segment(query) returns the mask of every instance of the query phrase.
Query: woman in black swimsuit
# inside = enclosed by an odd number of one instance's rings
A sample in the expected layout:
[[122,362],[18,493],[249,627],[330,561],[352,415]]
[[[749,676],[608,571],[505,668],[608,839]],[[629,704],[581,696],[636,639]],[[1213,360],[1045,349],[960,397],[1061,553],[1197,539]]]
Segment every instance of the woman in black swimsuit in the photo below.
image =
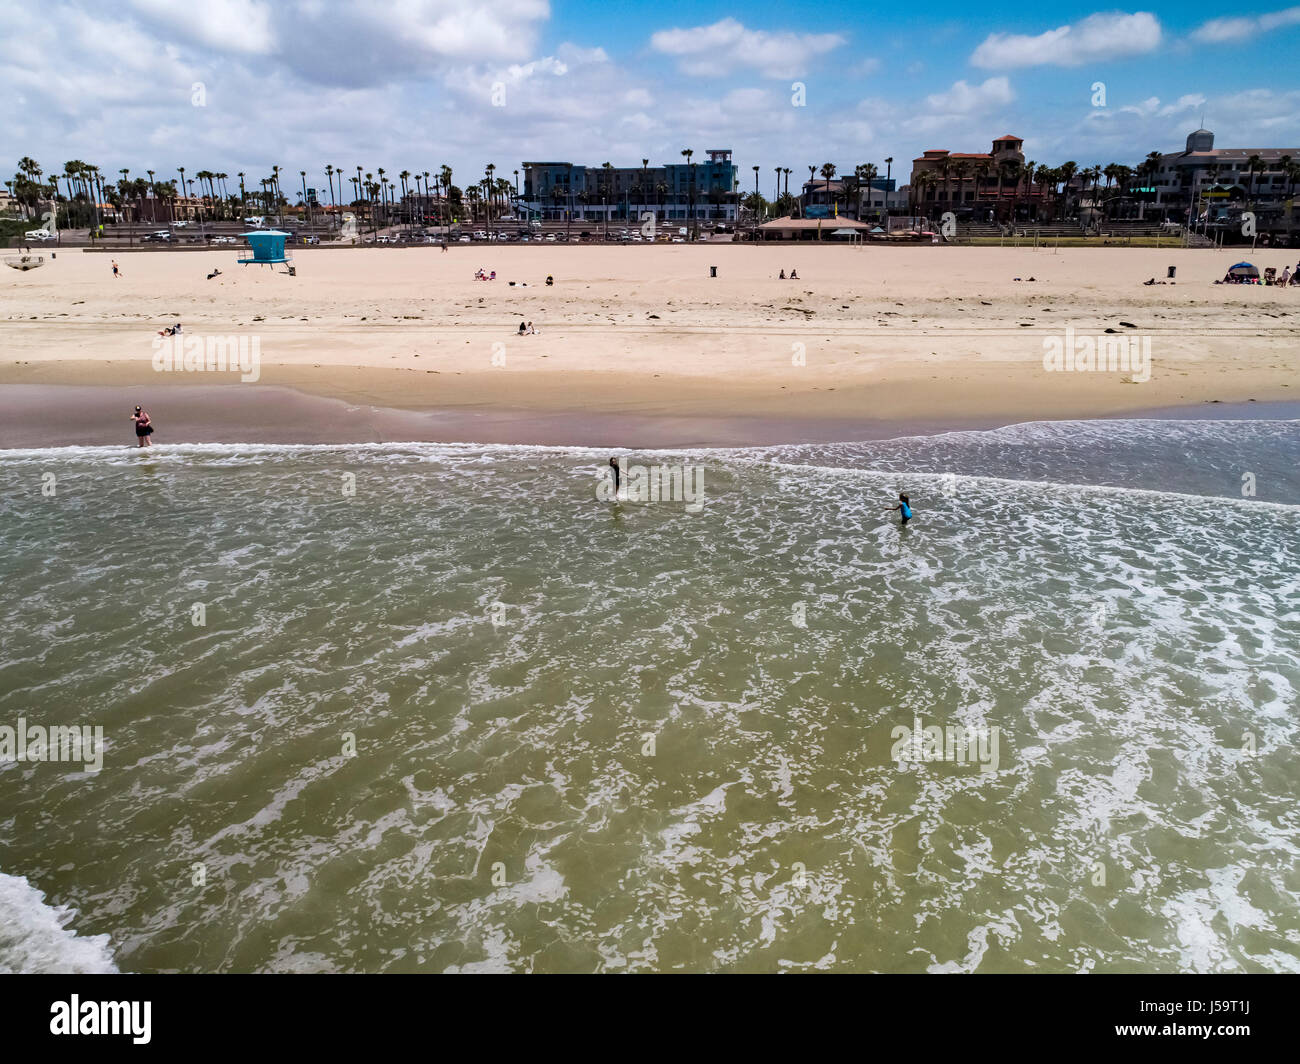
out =
[[137,404],[131,419],[135,424],[135,429],[139,448],[151,446],[149,437],[154,431],[149,415]]

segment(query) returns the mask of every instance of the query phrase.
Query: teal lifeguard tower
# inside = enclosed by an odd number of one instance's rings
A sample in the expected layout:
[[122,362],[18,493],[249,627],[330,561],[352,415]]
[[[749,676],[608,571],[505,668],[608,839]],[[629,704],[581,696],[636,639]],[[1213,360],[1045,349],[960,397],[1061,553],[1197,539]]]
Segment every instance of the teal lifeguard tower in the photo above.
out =
[[286,264],[290,275],[296,275],[296,270],[292,263],[292,256],[286,252],[286,241],[290,234],[276,230],[256,230],[239,235],[248,242],[252,257],[242,257],[237,260],[239,264],[255,264],[273,266],[279,264]]

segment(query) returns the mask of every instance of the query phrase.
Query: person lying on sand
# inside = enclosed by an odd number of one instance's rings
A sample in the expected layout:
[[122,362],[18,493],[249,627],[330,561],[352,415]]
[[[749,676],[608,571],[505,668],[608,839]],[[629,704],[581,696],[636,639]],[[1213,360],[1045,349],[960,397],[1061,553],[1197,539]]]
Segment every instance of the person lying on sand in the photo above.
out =
[[214,270],[207,275],[207,279],[213,279],[213,278],[221,275],[221,272],[219,268],[215,268]]

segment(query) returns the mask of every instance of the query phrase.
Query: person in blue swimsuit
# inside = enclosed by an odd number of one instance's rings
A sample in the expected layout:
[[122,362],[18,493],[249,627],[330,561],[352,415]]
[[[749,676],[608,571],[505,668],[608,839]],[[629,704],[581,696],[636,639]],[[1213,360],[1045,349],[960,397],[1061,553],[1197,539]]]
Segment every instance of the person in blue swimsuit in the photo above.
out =
[[908,495],[899,493],[900,505],[888,509],[886,512],[901,511],[901,524],[905,526],[912,516],[912,512],[909,503]]

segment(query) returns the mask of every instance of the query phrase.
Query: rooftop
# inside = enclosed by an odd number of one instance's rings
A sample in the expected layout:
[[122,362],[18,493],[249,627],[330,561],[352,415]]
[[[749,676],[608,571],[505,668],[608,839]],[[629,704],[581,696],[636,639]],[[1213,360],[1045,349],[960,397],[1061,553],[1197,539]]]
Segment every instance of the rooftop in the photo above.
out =
[[797,219],[786,216],[763,224],[758,228],[763,229],[814,229],[821,227],[828,229],[859,229],[868,230],[871,226],[847,217],[812,219]]

